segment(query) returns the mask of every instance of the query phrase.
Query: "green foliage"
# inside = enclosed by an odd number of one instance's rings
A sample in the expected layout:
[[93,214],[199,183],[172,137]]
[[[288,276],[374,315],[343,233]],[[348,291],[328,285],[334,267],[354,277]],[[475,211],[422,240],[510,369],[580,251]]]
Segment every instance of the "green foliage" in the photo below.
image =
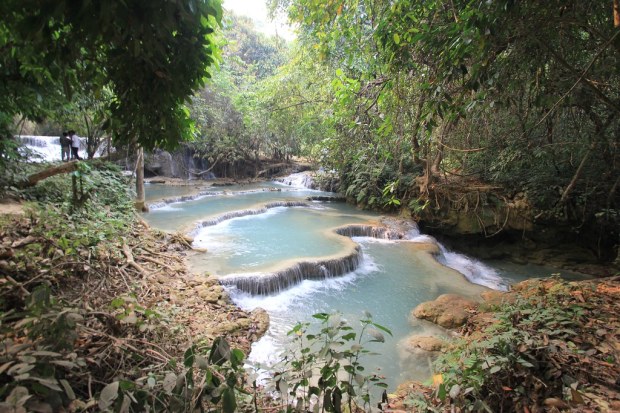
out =
[[[292,21],[299,24],[300,60],[314,66],[314,73],[328,73],[320,79],[331,88],[323,94],[326,103],[316,110],[325,114],[322,120],[330,129],[321,139],[312,141],[314,157],[340,173],[344,192],[359,204],[370,206],[395,205],[391,198],[384,200],[382,191],[390,182],[401,181],[395,199],[403,205],[441,186],[442,181],[463,177],[495,183],[514,193],[524,192],[541,218],[558,219],[573,226],[592,228],[592,238],[604,233],[607,246],[617,242],[617,231],[610,221],[598,222],[594,217],[611,203],[617,209],[618,154],[616,149],[620,91],[618,33],[609,22],[610,15],[606,4],[574,1],[528,3],[509,1],[480,1],[354,0],[327,3],[307,0],[271,0],[272,9],[285,11]],[[404,176],[419,176],[423,169],[437,185],[421,186]],[[384,169],[394,171],[387,179],[378,179]],[[289,117],[300,127],[305,118]]]
[[59,107],[71,99],[76,90],[80,96],[96,95],[107,88],[115,95],[106,105],[111,116],[109,128],[113,131],[117,142],[128,143],[138,142],[148,149],[155,147],[171,147],[190,135],[192,123],[183,105],[195,90],[203,86],[210,75],[207,70],[219,59],[219,52],[212,35],[223,16],[219,0],[202,0],[187,2],[145,2],[135,0],[117,3],[76,3],[69,1],[21,1],[7,0],[0,3],[0,47],[3,51],[0,64],[3,68],[0,95],[0,119],[3,132],[8,130],[8,124],[15,115],[21,114],[30,119],[37,119],[57,112]]
[[117,412],[126,411],[149,411],[162,412],[166,411],[189,412],[205,408],[209,411],[220,411],[226,413],[236,412],[238,394],[245,392],[241,385],[244,374],[243,366],[244,353],[237,349],[231,349],[225,339],[217,337],[209,349],[193,345],[184,352],[183,366],[176,370],[173,365],[167,371],[151,374],[135,381],[121,380],[110,383],[104,387],[99,396],[98,403],[99,409]]
[[196,158],[202,159],[204,168],[222,177],[236,175],[237,170],[241,170],[243,175],[256,175],[260,157],[274,149],[271,141],[273,134],[266,126],[267,119],[256,98],[261,82],[273,74],[284,59],[285,52],[280,38],[267,37],[257,32],[248,18],[231,15],[225,19],[222,30],[218,31],[217,36],[222,49],[223,59],[220,69],[214,74],[211,82],[193,97],[189,108],[193,119],[195,119],[197,136],[192,142],[186,144]]
[[[32,408],[29,399],[36,399],[38,408],[46,408],[51,411],[60,409],[76,399],[75,393],[69,382],[74,376],[82,373],[86,364],[85,360],[72,352],[75,341],[78,337],[77,330],[83,319],[82,311],[65,306],[54,299],[48,286],[42,285],[33,290],[24,309],[15,309],[0,314],[0,329],[5,337],[0,350],[0,371],[2,375],[0,390],[0,406],[4,408],[14,408],[18,411],[26,411],[24,407]],[[11,334],[7,334],[6,328],[10,328]]]
[[[561,367],[550,356],[561,350],[578,351],[574,341],[579,339],[580,327],[587,321],[583,317],[587,304],[570,302],[570,286],[562,282],[556,282],[548,289],[544,287],[526,290],[515,302],[501,305],[495,313],[498,322],[487,328],[479,340],[457,342],[451,351],[440,356],[434,365],[436,372],[441,378],[436,394],[444,406],[454,405],[469,411],[506,411],[514,408],[513,401],[562,394],[563,388],[576,390],[576,378],[562,375]],[[422,401],[410,400],[411,405]],[[546,383],[542,390],[541,383]]]
[[[10,326],[13,339],[8,338],[4,340],[0,349],[0,370],[2,374],[0,396],[0,408],[30,409],[46,409],[59,412],[65,406],[83,409],[96,405],[101,411],[125,412],[164,411],[191,412],[203,407],[229,413],[235,412],[239,392],[245,392],[241,386],[245,373],[243,369],[244,355],[239,349],[231,349],[225,339],[217,337],[209,348],[193,346],[185,351],[182,367],[173,363],[165,369],[155,369],[146,376],[135,380],[123,379],[110,383],[103,387],[96,400],[83,400],[84,389],[72,388],[71,383],[79,385],[80,378],[88,375],[88,365],[85,359],[76,354],[75,344],[80,332],[84,330],[83,312],[55,300],[48,286],[42,285],[33,291],[25,309],[6,312],[0,315],[0,329],[5,337],[9,336],[4,330]],[[146,330],[148,326],[129,319],[139,311],[147,320],[155,313],[133,306],[132,310],[120,317],[125,324],[136,324],[140,331]],[[134,301],[120,298],[112,303],[113,307],[121,307]]]
[[[72,185],[74,176],[60,175],[49,178],[39,185],[28,189],[20,193],[25,199],[42,202],[31,204],[31,219],[33,223],[33,234],[40,235],[46,239],[54,240],[56,247],[66,255],[78,254],[81,248],[95,248],[102,242],[116,242],[126,235],[130,222],[136,217],[132,202],[132,194],[125,179],[115,167],[107,165],[99,169],[91,169],[84,164],[77,172],[77,179],[81,180],[80,193],[89,195],[82,204],[76,204]],[[40,251],[40,253],[54,254],[54,251]]]
[[391,335],[390,330],[373,322],[370,314],[366,313],[364,318],[360,320],[361,326],[359,333],[337,314],[318,313],[312,316],[320,322],[319,330],[315,332],[310,323],[297,323],[288,334],[291,338],[293,355],[289,354],[284,358],[282,365],[273,376],[273,386],[281,395],[282,399],[288,406],[287,411],[296,411],[322,407],[324,411],[341,412],[346,405],[349,411],[354,411],[354,406],[364,405],[367,409],[371,404],[371,386],[382,388],[388,387],[377,374],[366,374],[362,362],[364,357],[374,354],[363,346],[371,342],[384,342],[383,332]]

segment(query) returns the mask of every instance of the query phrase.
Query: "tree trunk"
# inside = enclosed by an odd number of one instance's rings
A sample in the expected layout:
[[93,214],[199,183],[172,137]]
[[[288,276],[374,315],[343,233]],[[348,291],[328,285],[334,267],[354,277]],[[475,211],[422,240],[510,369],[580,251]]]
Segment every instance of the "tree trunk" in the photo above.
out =
[[30,175],[23,181],[18,184],[20,188],[25,188],[34,186],[40,181],[59,174],[74,172],[77,168],[78,161],[70,161],[59,166],[48,168],[42,171]]
[[577,182],[580,177],[582,171],[594,148],[594,143],[588,150],[582,159],[574,175],[569,184],[564,191],[559,202],[563,204],[567,201],[569,196],[576,185]]
[[136,199],[134,204],[137,209],[143,212],[148,212],[148,208],[145,202],[144,174],[144,155],[143,148],[139,147],[137,150],[136,171],[135,169],[136,177]]

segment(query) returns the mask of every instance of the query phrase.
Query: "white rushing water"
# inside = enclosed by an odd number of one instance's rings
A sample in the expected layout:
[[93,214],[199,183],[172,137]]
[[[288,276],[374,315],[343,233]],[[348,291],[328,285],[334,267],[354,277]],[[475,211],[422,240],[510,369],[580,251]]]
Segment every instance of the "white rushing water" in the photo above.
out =
[[[40,136],[22,135],[17,138],[21,141],[23,148],[27,148],[34,156],[29,159],[35,162],[52,162],[61,160],[61,150],[59,137],[49,136]],[[25,154],[23,150],[21,154]]]
[[440,263],[457,271],[464,275],[470,282],[496,290],[503,291],[508,291],[509,285],[506,279],[502,278],[496,270],[478,260],[456,252],[450,251],[446,248],[433,237],[425,234],[421,234],[417,228],[407,233],[407,238],[413,242],[432,243],[437,245],[441,251],[437,258]]
[[[54,162],[62,160],[61,156],[60,136],[21,135],[15,136],[21,143],[21,148],[20,152],[25,155],[29,152],[29,160],[33,162]],[[80,157],[86,158],[86,145],[85,138],[81,137],[79,153]],[[100,158],[102,148],[101,146],[94,156]]]

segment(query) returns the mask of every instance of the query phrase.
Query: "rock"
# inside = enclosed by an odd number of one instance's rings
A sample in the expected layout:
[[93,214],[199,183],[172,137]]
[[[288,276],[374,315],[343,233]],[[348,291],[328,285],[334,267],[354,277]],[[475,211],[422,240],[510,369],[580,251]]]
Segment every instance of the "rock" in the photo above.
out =
[[161,150],[157,149],[152,153],[145,154],[144,165],[145,170],[149,171],[154,174],[159,176],[168,177],[174,177],[174,168],[172,155],[168,152]]
[[209,303],[216,303],[222,298],[223,288],[219,285],[204,285],[197,288],[197,293],[200,298]]
[[237,329],[248,329],[253,321],[248,318],[240,318],[236,320],[235,324],[237,325]]
[[264,309],[260,308],[255,308],[251,313],[251,319],[255,322],[256,328],[255,334],[259,337],[261,337],[265,334],[269,327],[270,321],[268,313]]
[[202,282],[204,285],[211,286],[218,284],[218,278],[210,275],[203,279],[202,278]]
[[500,305],[509,297],[503,292],[492,290],[488,291],[481,292],[481,297],[482,297],[486,305],[496,306]]
[[445,341],[439,338],[430,336],[411,336],[405,343],[405,349],[410,352],[422,351],[429,352],[438,352],[442,351],[446,348],[447,344]]
[[462,326],[467,320],[470,314],[468,310],[473,308],[477,308],[478,304],[474,301],[455,294],[445,294],[440,296],[435,300],[422,303],[415,308],[412,314],[417,318],[430,321],[442,327],[450,329]]

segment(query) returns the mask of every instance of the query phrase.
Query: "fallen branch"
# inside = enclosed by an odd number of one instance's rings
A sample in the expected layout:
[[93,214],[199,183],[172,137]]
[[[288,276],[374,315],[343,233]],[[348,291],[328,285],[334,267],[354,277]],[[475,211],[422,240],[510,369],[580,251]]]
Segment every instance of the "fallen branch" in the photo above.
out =
[[168,269],[173,272],[178,272],[182,270],[178,268],[174,268],[156,259],[143,255],[142,254],[139,258],[143,260],[151,262],[160,266]]
[[139,272],[144,276],[147,277],[149,273],[141,266],[137,263],[135,261],[131,250],[127,244],[123,242],[122,248],[123,252],[125,255],[127,260],[127,264],[135,269]]

